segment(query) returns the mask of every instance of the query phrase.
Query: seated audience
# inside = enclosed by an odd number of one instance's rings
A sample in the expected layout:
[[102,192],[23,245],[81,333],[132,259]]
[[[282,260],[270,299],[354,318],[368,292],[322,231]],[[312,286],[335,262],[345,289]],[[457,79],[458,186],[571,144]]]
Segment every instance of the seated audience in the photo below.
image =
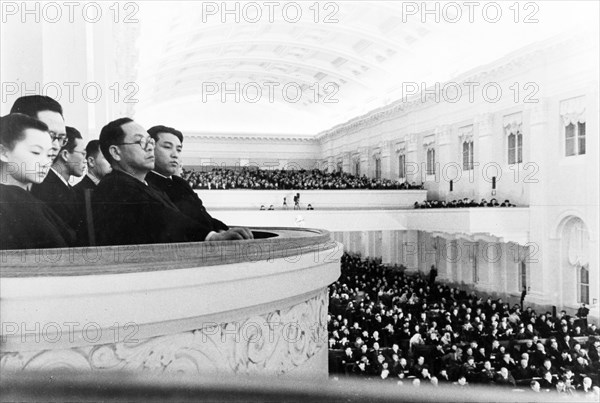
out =
[[465,198],[463,199],[453,200],[449,202],[445,201],[433,200],[426,200],[421,203],[415,202],[413,206],[416,209],[444,208],[481,207],[516,207],[509,200],[505,200],[501,205],[495,199],[491,199],[489,203],[484,199],[479,203],[471,199]]
[[[597,329],[590,323],[585,332],[589,341],[576,343],[567,339],[562,347],[558,342],[558,331],[550,332],[547,339],[541,339],[535,334],[549,322],[550,313],[537,314],[530,306],[523,310],[518,303],[511,307],[501,300],[465,292],[439,282],[431,283],[427,273],[405,275],[403,266],[384,266],[379,259],[361,259],[358,255],[345,254],[342,258],[342,274],[339,280],[330,286],[330,314],[328,322],[329,333],[330,361],[337,364],[341,348],[356,346],[359,361],[361,355],[372,362],[366,364],[367,370],[375,364],[379,372],[383,367],[398,379],[407,378],[423,380],[435,377],[438,383],[458,383],[463,377],[466,384],[507,385],[507,389],[528,386],[533,380],[542,385],[542,390],[572,390],[575,386],[581,389],[585,376],[589,376],[594,387],[598,382],[599,368],[588,364],[592,359],[588,351],[600,349],[600,340],[589,334],[597,334]],[[367,348],[362,340],[372,343],[375,334],[389,335],[380,339],[377,357],[367,358]],[[570,323],[565,313],[560,315],[565,321],[566,339],[576,328],[577,322]],[[530,339],[519,340],[519,327],[528,332]],[[571,363],[558,360],[563,356],[571,358]],[[332,364],[334,375],[339,365]]]
[[[422,189],[422,186],[403,184],[393,180],[368,178],[365,176],[359,177],[343,172],[328,173],[318,169],[308,170],[301,169],[297,170],[277,169],[273,170],[253,169],[246,167],[236,167],[236,169],[228,168],[214,168],[209,172],[201,171],[185,170],[182,176],[194,189],[288,189],[292,190],[299,189],[326,189],[330,190],[341,189]],[[298,202],[294,206],[299,208]]]
[[66,247],[73,244],[74,234],[70,229],[52,209],[29,193],[30,185],[42,183],[47,175],[54,155],[52,140],[48,133],[48,125],[36,119],[22,114],[11,114],[0,118],[0,250],[11,249],[46,248]]

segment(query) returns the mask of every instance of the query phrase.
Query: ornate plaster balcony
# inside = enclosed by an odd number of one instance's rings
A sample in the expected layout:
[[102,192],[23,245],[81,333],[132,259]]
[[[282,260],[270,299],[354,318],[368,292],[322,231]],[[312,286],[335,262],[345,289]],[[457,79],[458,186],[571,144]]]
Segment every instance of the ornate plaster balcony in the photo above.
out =
[[2,324],[0,358],[0,371],[72,369],[77,371],[126,372],[148,371],[223,374],[292,374],[296,377],[323,378],[327,376],[327,332],[326,323],[328,304],[327,286],[339,277],[342,245],[330,240],[330,233],[322,230],[283,228],[254,230],[257,239],[242,241],[139,245],[85,248],[1,251],[0,291]]

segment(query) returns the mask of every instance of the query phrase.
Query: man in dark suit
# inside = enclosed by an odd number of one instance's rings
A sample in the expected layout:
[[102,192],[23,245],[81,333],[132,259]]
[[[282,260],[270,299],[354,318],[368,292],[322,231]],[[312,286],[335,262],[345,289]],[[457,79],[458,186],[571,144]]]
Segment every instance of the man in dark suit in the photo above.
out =
[[146,175],[146,181],[155,188],[165,193],[181,212],[213,231],[219,233],[229,230],[237,232],[245,239],[252,239],[252,234],[248,229],[236,227],[230,229],[226,224],[211,216],[203,205],[202,201],[191,187],[188,182],[177,175],[181,165],[181,158],[183,135],[180,131],[166,126],[154,126],[147,131],[155,141],[156,145],[154,149],[155,163],[155,168]]
[[144,128],[129,118],[120,118],[104,126],[100,135],[100,146],[103,154],[111,164],[113,171],[104,177],[92,195],[92,205],[96,239],[98,245],[126,245],[135,244],[229,240],[245,239],[238,232],[226,231],[218,233],[183,214],[170,200],[166,194],[148,185],[144,178],[155,166],[154,148],[155,143]]
[[112,168],[101,152],[99,140],[91,140],[86,147],[86,155],[87,173],[80,182],[73,187],[75,193],[82,210],[83,218],[82,229],[77,236],[82,239],[82,244],[93,246],[95,245],[95,236],[93,231],[92,222],[91,195],[103,177],[111,172]]
[[67,143],[60,150],[53,163],[47,176],[41,184],[32,186],[31,192],[33,196],[47,204],[78,236],[79,241],[79,233],[82,229],[83,221],[83,207],[79,202],[74,191],[68,182],[71,175],[81,177],[84,171],[85,151],[81,134],[75,128],[66,127],[67,139]]
[[73,187],[77,194],[83,195],[85,189],[95,189],[96,187],[104,176],[111,172],[112,169],[109,163],[101,152],[99,140],[91,140],[86,147],[86,155],[87,173],[80,182]]

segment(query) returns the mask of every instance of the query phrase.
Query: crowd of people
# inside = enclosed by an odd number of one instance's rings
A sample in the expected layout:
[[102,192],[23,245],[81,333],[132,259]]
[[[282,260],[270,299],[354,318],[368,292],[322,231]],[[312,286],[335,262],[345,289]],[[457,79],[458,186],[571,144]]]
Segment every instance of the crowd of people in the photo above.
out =
[[[9,114],[0,118],[0,250],[82,246],[237,240],[254,238],[250,230],[243,227],[229,227],[208,213],[198,195],[180,175],[183,134],[174,128],[158,125],[147,130],[130,118],[120,118],[106,124],[101,130],[99,138],[86,144],[77,128],[66,126],[62,106],[55,100],[47,96],[31,95],[18,98],[13,105]],[[83,178],[77,184],[71,187],[72,178]]]
[[600,332],[595,324],[587,322],[587,308],[583,305],[576,316],[570,316],[563,310],[554,317],[551,312],[538,313],[530,307],[523,308],[518,304],[512,306],[502,300],[467,292],[435,281],[437,272],[433,266],[429,275],[407,274],[402,266],[383,265],[380,259],[364,259],[357,255],[345,253],[342,258],[342,273],[338,281],[330,286],[330,304],[328,320],[330,375],[335,376],[358,376],[412,386],[437,385],[445,383],[463,387],[473,384],[487,384],[555,393],[598,396]]
[[516,207],[508,199],[501,203],[498,202],[496,198],[493,198],[488,201],[482,198],[480,202],[476,202],[475,200],[467,198],[462,199],[454,200],[448,202],[444,201],[436,200],[426,200],[420,203],[415,201],[414,206],[415,209],[444,208],[478,207]]
[[302,169],[296,170],[275,169],[269,170],[245,167],[236,168],[214,168],[209,171],[184,170],[182,175],[194,189],[248,189],[263,190],[268,189],[272,190],[279,189],[305,190],[322,189],[330,190],[343,189],[375,189],[379,190],[402,189],[422,189],[421,185],[412,184],[385,179],[375,179],[364,176],[356,176],[342,172],[329,173],[318,169],[306,170]]

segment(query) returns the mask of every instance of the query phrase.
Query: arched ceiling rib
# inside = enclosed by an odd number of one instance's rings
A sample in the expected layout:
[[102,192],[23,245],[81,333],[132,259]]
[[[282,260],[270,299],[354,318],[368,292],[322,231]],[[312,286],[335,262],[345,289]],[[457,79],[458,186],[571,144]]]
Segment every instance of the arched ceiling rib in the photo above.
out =
[[[496,25],[483,21],[473,24],[463,18],[462,24],[440,23],[430,16],[425,22],[419,14],[403,20],[403,2],[383,1],[298,2],[308,17],[292,24],[276,14],[274,23],[264,19],[256,23],[223,21],[218,16],[202,22],[202,2],[144,2],[140,4],[140,59],[137,67],[140,86],[138,114],[153,120],[158,113],[201,132],[210,118],[212,127],[221,127],[226,133],[234,109],[236,122],[230,129],[254,132],[316,134],[368,111],[381,107],[400,98],[403,85],[408,82],[432,84],[450,79],[468,70],[493,61],[518,48],[558,33],[574,29],[564,18],[564,11],[560,7],[550,10],[549,2],[544,2],[544,20],[537,24],[516,24],[508,17]],[[298,102],[286,104],[280,103],[223,102],[218,96],[203,103],[201,96],[203,83],[224,82],[227,89],[251,83],[279,82],[281,88],[290,82],[309,90]],[[330,82],[339,86],[338,103],[310,102],[316,91],[321,97],[325,93],[323,85]],[[325,4],[334,4],[336,23],[323,23]],[[321,9],[321,21],[314,23],[309,8],[318,4]],[[288,121],[297,123],[292,131],[284,126]],[[235,3],[214,2],[233,9]],[[287,115],[273,119],[274,112]],[[592,14],[582,9],[582,18]],[[202,122],[195,122],[195,116],[203,116]],[[307,117],[316,117],[308,123]]]

